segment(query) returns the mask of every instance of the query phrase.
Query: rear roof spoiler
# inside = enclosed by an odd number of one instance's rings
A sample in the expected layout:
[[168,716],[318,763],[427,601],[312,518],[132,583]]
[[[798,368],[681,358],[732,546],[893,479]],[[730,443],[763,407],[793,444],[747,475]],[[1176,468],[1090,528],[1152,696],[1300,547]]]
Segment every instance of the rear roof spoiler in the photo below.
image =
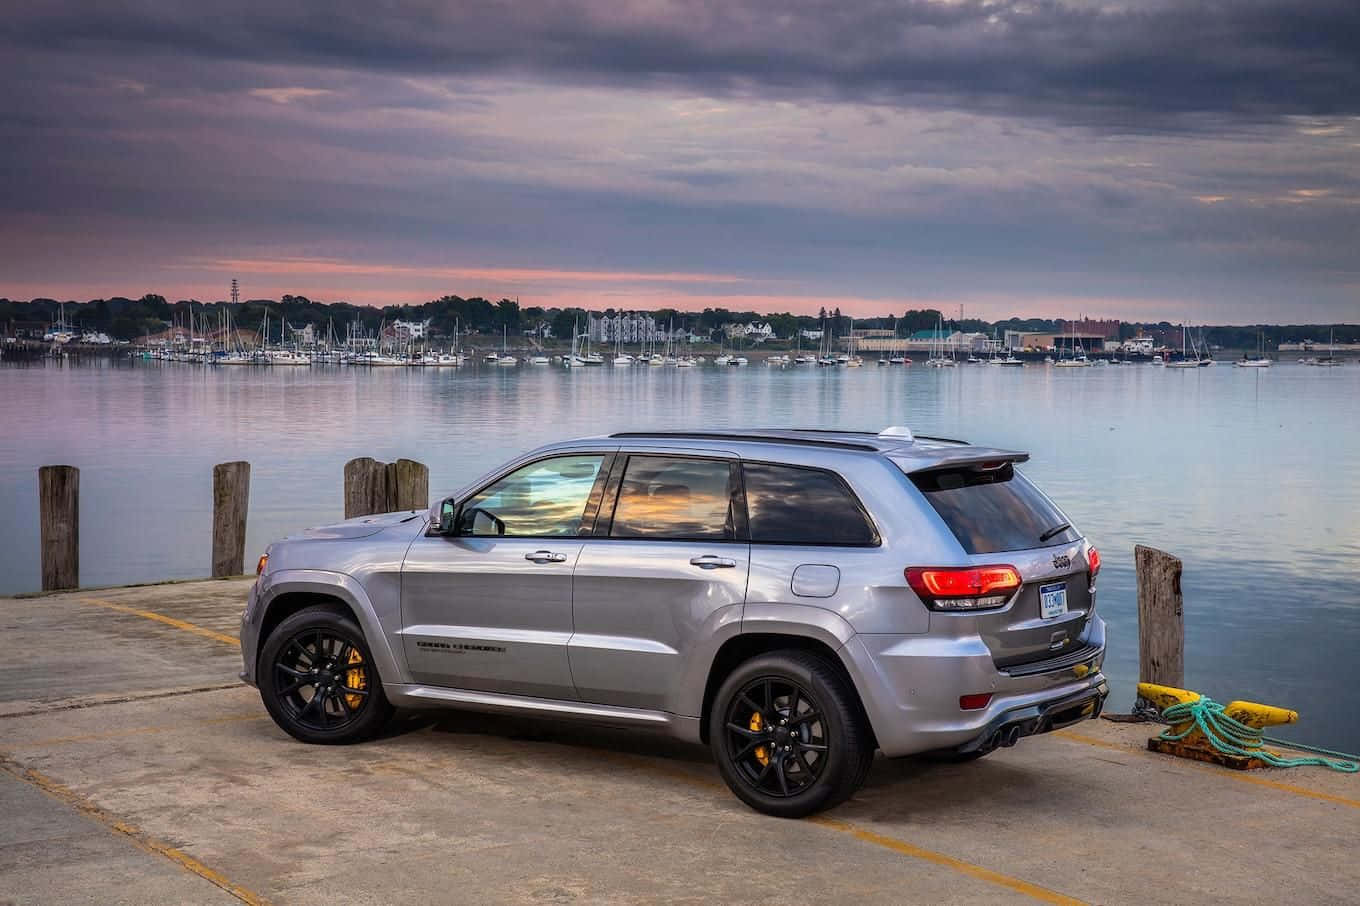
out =
[[888,458],[907,474],[951,468],[969,468],[981,470],[1000,468],[1006,464],[1029,461],[1029,454],[1025,452],[982,447],[968,446],[955,449],[939,448],[917,451],[907,448],[887,454]]

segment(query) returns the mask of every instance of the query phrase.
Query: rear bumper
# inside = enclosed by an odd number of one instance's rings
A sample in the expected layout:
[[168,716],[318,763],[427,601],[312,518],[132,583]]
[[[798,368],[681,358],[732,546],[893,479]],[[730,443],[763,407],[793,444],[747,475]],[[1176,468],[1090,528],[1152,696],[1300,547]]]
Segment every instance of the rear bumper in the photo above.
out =
[[1102,681],[1098,686],[1067,697],[1012,709],[1001,714],[971,740],[956,749],[960,752],[967,753],[977,751],[985,753],[998,747],[1014,745],[1019,739],[1064,728],[1085,720],[1098,718],[1108,693],[1108,685]]
[[[1109,687],[1101,671],[1105,650],[1104,623],[1093,615],[1073,657],[1060,657],[1028,670],[999,670],[986,644],[976,634],[945,637],[930,635],[855,635],[840,652],[863,703],[881,750],[891,758],[935,750],[973,751],[992,748],[1025,736],[1046,732],[1099,715]],[[959,696],[985,693],[993,696],[985,709],[961,710]]]

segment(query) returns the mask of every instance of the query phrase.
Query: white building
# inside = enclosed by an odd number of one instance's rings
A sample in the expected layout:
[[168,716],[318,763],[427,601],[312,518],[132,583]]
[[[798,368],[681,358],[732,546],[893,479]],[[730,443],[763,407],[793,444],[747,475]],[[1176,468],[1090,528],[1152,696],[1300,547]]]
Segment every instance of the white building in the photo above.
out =
[[801,329],[800,334],[803,339],[818,341],[822,339],[824,335],[824,330],[820,329]]
[[292,330],[294,342],[304,346],[310,346],[314,344],[315,340],[315,332],[312,324],[308,324],[303,329],[293,328]]
[[425,338],[430,323],[430,319],[420,322],[410,322],[397,319],[392,322],[391,327],[392,334],[397,340],[402,341]]
[[756,343],[759,343],[774,337],[773,328],[767,323],[752,322],[747,324],[731,323],[724,325],[724,331],[729,338],[744,338]]
[[621,313],[613,316],[606,315],[598,317],[590,313],[587,318],[587,329],[590,340],[595,343],[638,343],[664,340],[664,330],[659,328],[651,315],[628,313]]

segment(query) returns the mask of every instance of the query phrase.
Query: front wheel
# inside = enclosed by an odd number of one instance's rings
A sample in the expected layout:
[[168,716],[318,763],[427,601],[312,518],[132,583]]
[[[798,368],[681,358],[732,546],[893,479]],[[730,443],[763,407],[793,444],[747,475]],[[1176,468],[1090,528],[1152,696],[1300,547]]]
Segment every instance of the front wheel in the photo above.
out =
[[710,712],[710,741],[720,772],[735,795],[760,812],[780,817],[802,817],[832,807],[849,798],[865,779],[874,752],[852,688],[830,662],[809,652],[793,650],[762,655],[740,665],[722,684]]
[[322,604],[301,610],[285,619],[268,637],[261,652],[257,678],[262,701],[278,726],[299,740],[310,743],[339,744],[363,741],[380,731],[394,711],[384,694],[380,676],[360,628],[349,615]]

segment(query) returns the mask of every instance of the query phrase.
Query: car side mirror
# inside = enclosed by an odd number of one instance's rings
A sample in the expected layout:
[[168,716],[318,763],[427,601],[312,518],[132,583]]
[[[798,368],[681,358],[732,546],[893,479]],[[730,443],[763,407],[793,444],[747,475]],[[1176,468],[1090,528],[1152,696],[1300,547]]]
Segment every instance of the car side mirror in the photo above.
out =
[[437,533],[441,535],[452,535],[456,534],[458,511],[457,501],[452,498],[447,498],[441,502],[437,529]]

